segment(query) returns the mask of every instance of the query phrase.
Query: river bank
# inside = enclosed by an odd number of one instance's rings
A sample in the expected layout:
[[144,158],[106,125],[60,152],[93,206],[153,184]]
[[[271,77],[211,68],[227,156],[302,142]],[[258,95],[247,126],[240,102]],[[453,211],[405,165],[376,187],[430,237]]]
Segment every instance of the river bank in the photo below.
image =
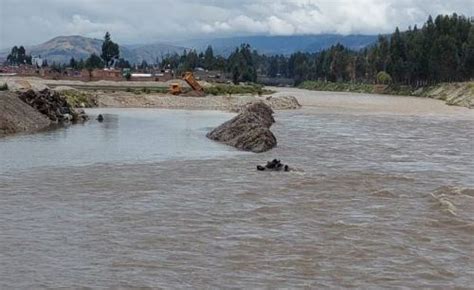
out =
[[120,82],[108,81],[86,82],[66,80],[52,80],[33,77],[9,77],[0,79],[0,83],[6,83],[11,91],[19,91],[28,89],[41,90],[48,88],[52,88],[68,98],[68,101],[80,107],[138,108],[154,108],[177,109],[206,110],[236,111],[242,106],[250,102],[262,101],[276,110],[289,110],[301,108],[297,100],[290,95],[280,96],[276,98],[272,97],[273,92],[258,86],[245,86],[215,85],[205,82],[199,82],[209,94],[205,97],[191,97],[184,95],[175,96],[167,93],[170,83],[179,83],[184,89],[189,89],[187,84],[181,80],[174,80],[166,82]]
[[299,85],[299,88],[304,89],[318,91],[343,92],[361,93],[405,96],[425,97],[445,101],[447,105],[460,106],[470,108],[474,108],[474,82],[448,83],[443,83],[435,85],[423,87],[415,89],[407,86],[395,86],[377,85],[369,84],[321,82],[317,81],[306,81]]

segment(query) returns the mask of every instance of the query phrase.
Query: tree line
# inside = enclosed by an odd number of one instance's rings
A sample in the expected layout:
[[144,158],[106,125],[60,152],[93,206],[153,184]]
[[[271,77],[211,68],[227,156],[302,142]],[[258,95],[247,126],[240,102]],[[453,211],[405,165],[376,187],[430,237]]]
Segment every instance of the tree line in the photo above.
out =
[[260,56],[257,52],[252,50],[249,44],[243,44],[237,48],[226,58],[222,56],[216,56],[211,45],[205,51],[198,54],[196,50],[184,51],[182,55],[178,55],[177,53],[163,57],[160,63],[160,67],[167,69],[173,69],[179,74],[185,71],[194,70],[197,68],[202,68],[206,70],[213,70],[225,72],[231,76],[234,83],[245,82],[257,82],[258,68],[258,61],[260,60]]
[[433,21],[431,15],[421,29],[416,26],[401,33],[398,27],[392,35],[380,35],[377,43],[360,51],[350,50],[339,44],[317,53],[305,53],[297,52],[288,57],[282,56],[260,56],[259,68],[262,73],[271,77],[279,76],[291,78],[297,83],[307,80],[315,80],[337,82],[358,82],[373,83],[382,81],[415,86],[431,83],[469,80],[474,78],[474,19],[454,14],[450,16],[439,16]]
[[13,65],[27,64],[31,65],[32,63],[32,57],[31,55],[27,55],[26,52],[25,48],[23,46],[17,47],[19,46],[14,46],[11,51],[9,55],[7,57],[7,62]]
[[[297,52],[288,56],[259,54],[247,44],[243,44],[226,57],[215,54],[211,46],[199,53],[195,50],[184,51],[181,55],[176,53],[163,56],[155,65],[163,69],[173,69],[177,74],[198,68],[221,71],[227,73],[235,83],[242,82],[257,82],[259,76],[271,78],[285,78],[293,80],[296,85],[306,80],[340,82],[377,83],[391,83],[418,86],[440,82],[463,81],[474,79],[474,19],[455,14],[451,15],[439,15],[434,19],[430,16],[421,28],[415,26],[402,33],[398,28],[390,35],[380,35],[376,43],[359,51],[349,49],[338,43],[327,49],[315,53]],[[92,54],[85,61],[72,59],[67,66],[77,69],[89,69],[108,67],[113,64],[117,68],[128,68],[132,67],[128,61],[120,57],[119,45],[113,42],[108,31],[104,38],[101,55]],[[14,47],[8,59],[12,63],[23,63],[29,60],[23,48]],[[139,68],[146,70],[150,65],[143,60]]]
[[398,28],[390,35],[381,35],[375,44],[359,51],[349,49],[340,44],[334,45],[327,49],[315,53],[297,52],[288,56],[280,55],[263,55],[251,50],[249,45],[245,44],[238,48],[226,58],[219,56],[214,56],[212,47],[208,47],[206,51],[198,54],[195,50],[185,51],[182,55],[174,54],[163,58],[162,64],[166,67],[175,69],[179,71],[190,70],[200,67],[210,70],[219,70],[227,72],[234,81],[255,82],[258,75],[273,78],[288,78],[293,80],[296,85],[307,80],[338,82],[382,83],[392,83],[416,86],[440,82],[464,81],[474,79],[474,26],[473,19],[455,14],[437,16],[435,20],[430,16],[424,25],[420,28],[415,26],[402,33]]

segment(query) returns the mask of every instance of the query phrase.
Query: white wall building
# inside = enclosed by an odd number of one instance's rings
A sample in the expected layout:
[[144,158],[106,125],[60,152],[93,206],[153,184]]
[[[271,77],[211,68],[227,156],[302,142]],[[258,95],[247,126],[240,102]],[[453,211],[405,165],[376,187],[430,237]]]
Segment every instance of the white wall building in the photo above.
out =
[[44,64],[44,60],[40,57],[42,56],[33,56],[32,59],[32,65],[37,65],[35,66],[42,67]]

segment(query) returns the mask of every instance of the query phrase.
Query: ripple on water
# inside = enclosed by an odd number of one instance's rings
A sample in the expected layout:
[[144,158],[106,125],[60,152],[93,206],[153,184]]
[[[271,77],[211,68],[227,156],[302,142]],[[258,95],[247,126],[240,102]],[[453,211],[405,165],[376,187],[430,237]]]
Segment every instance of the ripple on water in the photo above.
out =
[[[16,171],[3,170],[10,157],[1,155],[0,194],[0,288],[76,287],[249,288],[367,288],[367,284],[375,288],[470,288],[474,283],[472,271],[474,193],[472,135],[473,121],[444,118],[339,112],[320,108],[316,111],[278,112],[274,130],[279,142],[278,148],[261,155],[243,154],[201,138],[211,121],[217,123],[228,117],[197,113],[185,114],[180,118],[161,118],[158,123],[152,120],[159,111],[150,111],[144,116],[137,116],[137,110],[122,114],[112,126],[90,123],[99,147],[93,154],[108,156],[106,149],[118,149],[117,159],[99,160],[103,163],[69,165],[69,156],[78,156],[92,144],[69,146],[83,132],[80,127],[56,132],[61,142],[47,143],[75,150],[39,170],[20,150],[22,162],[6,165]],[[274,158],[304,171],[293,173],[258,173],[254,167]],[[171,160],[154,159],[166,148],[200,157],[191,160],[178,154]],[[189,144],[182,148],[157,146],[181,141],[183,131]],[[152,125],[132,133],[131,128],[151,118]],[[167,121],[175,121],[180,130],[157,134],[170,125]],[[131,145],[126,142],[128,134],[142,138]],[[31,146],[26,139],[8,140]],[[121,148],[114,140],[128,145]]]

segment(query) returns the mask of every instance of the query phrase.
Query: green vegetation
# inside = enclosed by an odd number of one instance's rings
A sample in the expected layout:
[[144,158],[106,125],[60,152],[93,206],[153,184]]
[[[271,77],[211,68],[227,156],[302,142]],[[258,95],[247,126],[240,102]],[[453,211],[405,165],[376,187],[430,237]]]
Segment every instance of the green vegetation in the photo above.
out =
[[69,104],[74,107],[86,107],[88,108],[97,106],[96,100],[95,100],[94,96],[91,95],[86,93],[73,90],[70,90],[66,91],[62,91],[60,94],[66,98]]
[[383,84],[387,85],[392,83],[392,79],[390,75],[386,72],[384,71],[382,71],[377,74],[377,83],[379,84]]
[[472,19],[454,14],[450,16],[439,16],[434,20],[430,17],[422,28],[414,27],[403,33],[397,28],[391,36],[380,36],[377,43],[361,51],[352,51],[339,44],[335,45],[328,49],[317,53],[294,53],[289,58],[282,56],[260,57],[258,70],[269,76],[280,76],[293,79],[297,85],[307,80],[339,82],[377,83],[380,72],[384,72],[383,84],[392,83],[417,87],[442,82],[465,81],[474,77],[474,23]]
[[11,51],[9,55],[7,57],[7,62],[12,65],[28,64],[31,65],[32,63],[32,59],[31,55],[27,55],[26,52],[25,48],[22,46],[18,47],[14,46]]
[[371,84],[357,83],[334,82],[312,81],[303,81],[298,87],[302,89],[314,90],[321,91],[339,91],[337,92],[345,91],[349,92],[368,93],[373,93],[375,86]]
[[103,60],[106,66],[109,67],[112,65],[115,60],[119,58],[119,45],[115,43],[111,40],[110,32],[106,32],[105,36],[104,37],[104,41],[102,45],[102,52],[101,57]]
[[204,89],[206,94],[211,95],[227,95],[248,94],[257,95],[270,94],[274,91],[267,90],[262,87],[264,86],[252,84],[254,85],[219,85],[208,87]]
[[90,55],[88,59],[86,59],[84,66],[87,70],[91,71],[96,68],[102,68],[104,67],[104,63],[100,57],[94,53]]
[[131,79],[131,72],[129,71],[128,70],[125,74],[125,79],[128,81],[132,80]]
[[0,85],[0,91],[8,91],[9,87],[8,89],[8,84],[6,83],[2,83],[4,84]]
[[241,82],[257,82],[257,62],[256,51],[252,52],[250,45],[246,44],[242,44],[240,47],[235,49],[235,50],[227,59],[221,56],[214,56],[213,48],[209,46],[204,53],[198,53],[194,50],[186,51],[181,55],[175,54],[169,55],[163,58],[160,65],[163,68],[175,69],[179,75],[180,74],[186,71],[192,71],[198,67],[208,70],[217,70],[226,72],[232,75],[232,79],[235,85]]
[[236,49],[229,57],[227,61],[227,70],[232,74],[232,80],[234,84],[238,84],[241,82],[257,82],[257,71],[251,49],[249,44],[244,44],[240,46],[242,47]]
[[297,86],[305,81],[314,81],[338,83],[343,82],[402,86],[420,87],[443,82],[456,82],[469,80],[474,78],[474,23],[472,19],[454,14],[450,16],[440,15],[433,20],[430,16],[421,29],[416,26],[402,33],[397,27],[393,34],[388,36],[380,36],[377,43],[360,51],[355,51],[348,49],[341,44],[337,44],[325,50],[314,53],[297,52],[287,56],[280,55],[268,56],[259,54],[251,49],[249,45],[245,44],[235,50],[228,58],[216,57],[210,46],[205,53],[198,54],[193,50],[186,52],[181,56],[177,54],[168,56],[163,59],[161,66],[168,68],[175,69],[180,72],[201,67],[208,70],[219,70],[227,72],[236,84],[240,82],[256,82],[257,74],[271,78],[284,78],[293,80]]

